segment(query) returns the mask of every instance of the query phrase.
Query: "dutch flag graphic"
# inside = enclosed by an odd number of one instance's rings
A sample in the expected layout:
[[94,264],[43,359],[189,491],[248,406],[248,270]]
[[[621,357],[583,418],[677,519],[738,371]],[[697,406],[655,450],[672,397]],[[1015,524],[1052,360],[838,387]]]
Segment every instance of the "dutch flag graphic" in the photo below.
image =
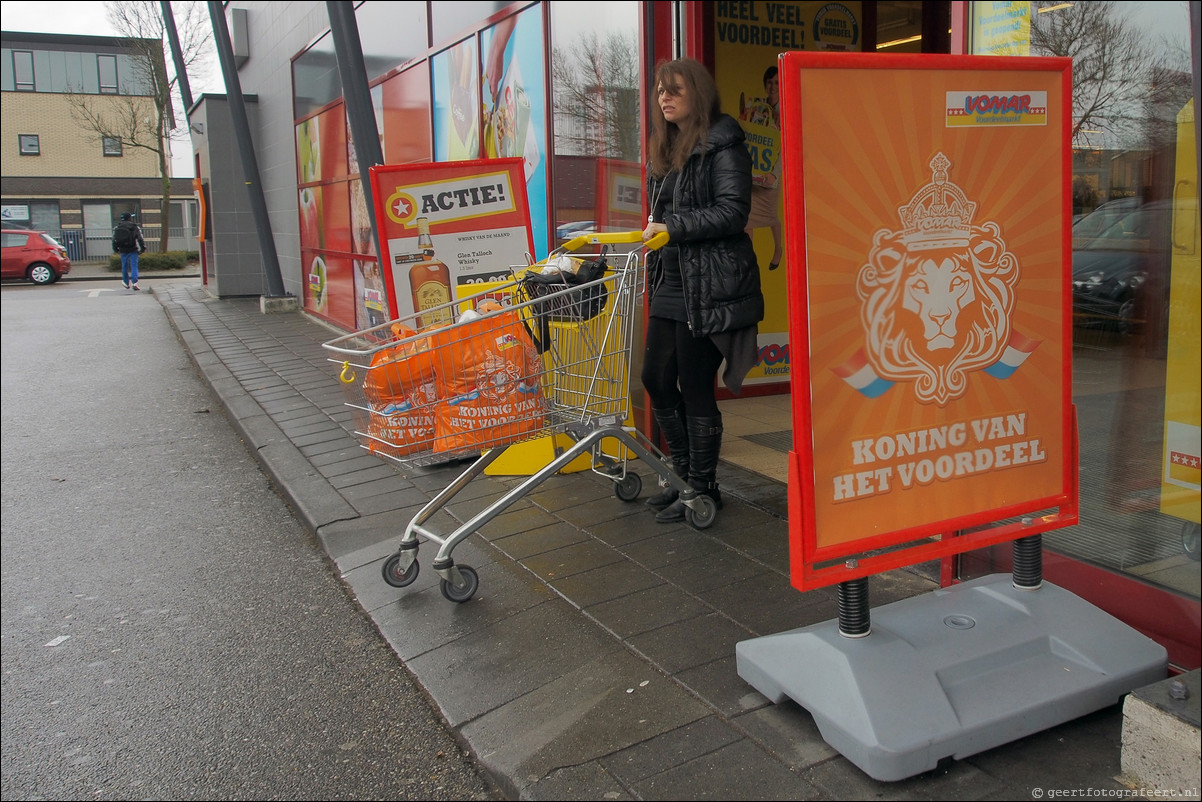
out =
[[[878,376],[869,362],[865,351],[861,348],[849,359],[841,365],[835,367],[831,370],[849,385],[868,398],[876,398],[882,395],[892,387],[893,383]],[[1005,350],[998,361],[983,370],[986,374],[1000,380],[1005,380],[1015,373],[1042,341],[1029,339],[1018,333],[1012,331]]]
[[879,377],[868,361],[865,351],[861,348],[846,362],[842,365],[831,368],[834,373],[864,395],[870,398],[877,398],[891,388],[893,383]]
[[1016,332],[1012,331],[1006,348],[1001,358],[994,364],[984,369],[984,372],[1000,380],[1008,379],[1025,361],[1042,342],[1029,339]]

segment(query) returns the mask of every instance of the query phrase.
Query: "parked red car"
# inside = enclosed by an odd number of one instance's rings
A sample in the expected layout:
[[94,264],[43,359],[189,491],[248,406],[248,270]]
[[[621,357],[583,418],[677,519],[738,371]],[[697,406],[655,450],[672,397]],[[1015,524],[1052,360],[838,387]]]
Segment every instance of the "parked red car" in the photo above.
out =
[[66,248],[48,234],[40,231],[5,229],[0,232],[0,253],[2,257],[0,279],[25,279],[40,285],[53,283],[70,272],[71,264]]

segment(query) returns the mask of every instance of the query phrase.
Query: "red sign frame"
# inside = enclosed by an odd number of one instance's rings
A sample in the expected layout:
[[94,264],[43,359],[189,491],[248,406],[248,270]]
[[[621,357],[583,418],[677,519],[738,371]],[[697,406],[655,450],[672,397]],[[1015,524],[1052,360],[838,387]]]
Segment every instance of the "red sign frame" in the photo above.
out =
[[789,461],[791,583],[803,591],[1074,524],[1078,517],[1078,449],[1071,393],[1071,59],[789,52],[780,56],[790,327],[794,364],[791,378],[794,442]]

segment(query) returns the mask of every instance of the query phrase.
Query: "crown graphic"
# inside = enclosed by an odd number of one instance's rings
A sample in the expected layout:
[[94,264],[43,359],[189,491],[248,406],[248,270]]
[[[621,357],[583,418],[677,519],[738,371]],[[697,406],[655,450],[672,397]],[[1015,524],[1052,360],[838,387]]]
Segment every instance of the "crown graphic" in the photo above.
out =
[[903,226],[903,241],[911,251],[953,247],[967,247],[977,203],[968,201],[962,190],[955,184],[948,181],[947,176],[951,163],[941,152],[936,154],[929,164],[932,170],[932,181],[917,191],[907,206],[899,207],[898,213]]

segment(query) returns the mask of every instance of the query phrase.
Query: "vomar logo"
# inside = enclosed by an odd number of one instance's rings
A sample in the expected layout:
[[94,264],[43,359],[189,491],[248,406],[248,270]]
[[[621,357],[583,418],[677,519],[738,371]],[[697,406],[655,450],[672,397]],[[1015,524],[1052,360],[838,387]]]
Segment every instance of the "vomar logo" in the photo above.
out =
[[951,127],[974,126],[1043,126],[1047,124],[1047,91],[1035,91],[1002,93],[952,91],[946,93],[946,126]]
[[762,375],[766,377],[773,376],[788,376],[791,372],[789,343],[770,342],[759,347],[756,364],[760,369]]

